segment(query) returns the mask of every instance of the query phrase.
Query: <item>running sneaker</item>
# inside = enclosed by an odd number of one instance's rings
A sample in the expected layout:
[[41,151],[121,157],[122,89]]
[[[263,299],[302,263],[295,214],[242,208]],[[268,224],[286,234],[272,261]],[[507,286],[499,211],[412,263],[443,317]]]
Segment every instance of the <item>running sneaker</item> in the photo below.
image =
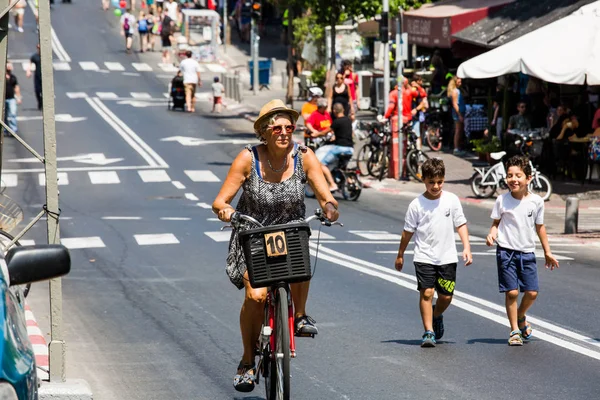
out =
[[[444,333],[444,328],[443,315],[441,315],[437,317],[433,317],[433,328],[435,335],[436,339],[440,339],[443,337]],[[435,310],[435,305],[433,305],[433,310]]]
[[427,331],[423,334],[422,338],[421,347],[425,348],[434,347],[436,346],[436,342],[435,333],[431,331]]

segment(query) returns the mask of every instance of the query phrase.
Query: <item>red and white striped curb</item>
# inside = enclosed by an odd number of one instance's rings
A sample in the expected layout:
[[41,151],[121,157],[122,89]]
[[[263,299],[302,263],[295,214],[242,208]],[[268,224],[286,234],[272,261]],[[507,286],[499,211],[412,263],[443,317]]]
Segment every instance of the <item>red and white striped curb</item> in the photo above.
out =
[[49,376],[47,371],[49,371],[49,353],[47,343],[45,337],[40,329],[33,313],[28,304],[25,304],[25,312],[28,335],[31,342],[35,354],[36,366],[38,367],[37,374],[39,379],[44,380],[48,380]]

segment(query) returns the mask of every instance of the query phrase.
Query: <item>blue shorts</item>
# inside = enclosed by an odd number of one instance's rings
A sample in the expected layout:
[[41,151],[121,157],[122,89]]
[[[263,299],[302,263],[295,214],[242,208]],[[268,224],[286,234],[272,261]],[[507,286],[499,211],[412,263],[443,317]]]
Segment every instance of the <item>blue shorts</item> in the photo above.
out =
[[325,145],[319,148],[318,148],[315,154],[319,161],[323,164],[331,168],[337,166],[338,156],[343,155],[353,155],[354,150],[353,147],[340,146],[336,145]]
[[539,291],[539,287],[537,271],[536,257],[534,252],[529,253],[503,248],[498,245],[496,253],[499,287],[499,292],[506,292],[512,290],[520,289],[520,292],[531,291]]

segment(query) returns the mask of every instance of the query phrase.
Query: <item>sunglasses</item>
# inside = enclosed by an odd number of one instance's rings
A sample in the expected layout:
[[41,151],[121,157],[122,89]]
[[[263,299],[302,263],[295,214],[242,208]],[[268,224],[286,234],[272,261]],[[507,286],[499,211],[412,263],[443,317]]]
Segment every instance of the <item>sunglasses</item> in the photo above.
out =
[[343,79],[343,76],[336,76],[336,79]]
[[282,134],[284,128],[287,134],[291,134],[295,131],[296,127],[296,126],[292,124],[293,125],[270,125],[269,127],[271,130],[273,134],[277,134],[278,135]]

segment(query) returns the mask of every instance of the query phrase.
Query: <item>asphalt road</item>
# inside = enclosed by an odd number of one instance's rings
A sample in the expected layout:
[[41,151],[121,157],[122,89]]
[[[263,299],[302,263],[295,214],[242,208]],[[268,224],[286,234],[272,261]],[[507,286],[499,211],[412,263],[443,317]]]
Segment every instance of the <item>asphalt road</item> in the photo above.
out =
[[[70,71],[55,71],[56,113],[86,120],[57,123],[60,174],[61,236],[72,250],[73,268],[63,285],[69,378],[85,378],[92,386],[95,399],[264,399],[262,386],[247,396],[233,391],[232,380],[241,352],[238,316],[243,294],[230,284],[224,272],[228,233],[223,234],[209,207],[233,158],[243,147],[242,142],[254,143],[250,122],[236,118],[210,115],[208,102],[201,103],[195,116],[166,110],[165,96],[167,81],[158,65],[159,54],[125,55],[115,16],[101,12],[99,3],[56,4],[52,14],[55,31],[70,60]],[[489,226],[489,210],[465,205],[476,263],[469,267],[460,266],[454,304],[446,313],[446,334],[435,349],[421,349],[419,345],[422,332],[414,274],[410,254],[402,274],[392,269],[405,211],[410,199],[366,190],[357,203],[340,203],[342,227],[324,228],[307,309],[321,328],[317,339],[298,339],[298,357],[292,361],[293,399],[489,399],[512,398],[551,399],[587,399],[599,397],[600,328],[598,314],[600,271],[594,263],[595,254],[566,241],[553,242],[555,252],[562,257],[560,270],[552,272],[540,268],[541,294],[529,317],[536,332],[533,341],[520,348],[510,348],[502,295],[498,293],[494,253],[481,242]],[[5,191],[22,205],[28,219],[37,213],[44,201],[44,187],[39,184],[40,165],[26,160],[32,157],[11,139],[5,139],[2,180],[14,182]],[[21,110],[20,132],[41,151],[40,121],[26,117],[36,117],[31,81],[26,81],[22,68],[16,68],[26,98]],[[33,16],[26,13],[26,34],[10,33],[9,53],[13,59],[28,58],[35,45]],[[34,284],[29,300],[44,332],[49,332],[47,284]],[[45,242],[45,225],[39,224],[25,238],[36,243]],[[100,71],[84,70],[80,62],[95,62]],[[109,70],[104,63],[119,63],[126,71]],[[139,71],[131,63],[146,63],[153,71]],[[221,142],[203,143],[177,136]],[[315,201],[307,200],[308,210],[317,207]]]

